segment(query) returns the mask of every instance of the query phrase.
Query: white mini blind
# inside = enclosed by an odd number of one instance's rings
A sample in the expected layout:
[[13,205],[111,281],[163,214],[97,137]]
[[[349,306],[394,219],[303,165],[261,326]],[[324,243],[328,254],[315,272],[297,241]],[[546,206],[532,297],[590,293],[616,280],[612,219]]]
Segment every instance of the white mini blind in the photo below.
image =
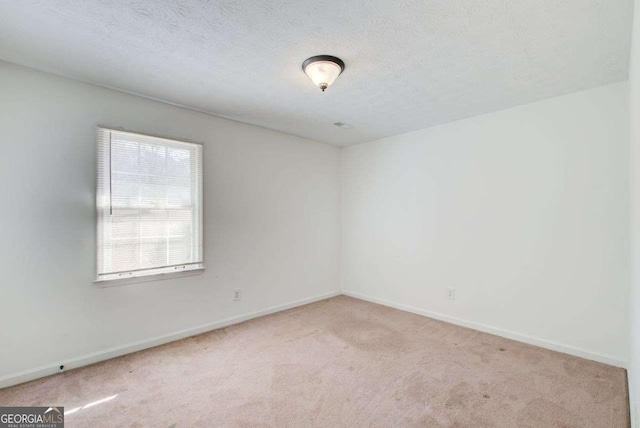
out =
[[201,145],[103,128],[98,128],[97,243],[97,281],[103,281],[199,269],[203,269],[203,174]]

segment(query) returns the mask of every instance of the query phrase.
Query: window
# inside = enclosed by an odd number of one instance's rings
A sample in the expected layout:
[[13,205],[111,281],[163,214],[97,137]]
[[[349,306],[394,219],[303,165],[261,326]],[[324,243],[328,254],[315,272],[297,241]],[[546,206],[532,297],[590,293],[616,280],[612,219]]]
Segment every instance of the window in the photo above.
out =
[[103,128],[98,128],[97,244],[97,281],[105,281],[203,269],[203,177],[201,145]]

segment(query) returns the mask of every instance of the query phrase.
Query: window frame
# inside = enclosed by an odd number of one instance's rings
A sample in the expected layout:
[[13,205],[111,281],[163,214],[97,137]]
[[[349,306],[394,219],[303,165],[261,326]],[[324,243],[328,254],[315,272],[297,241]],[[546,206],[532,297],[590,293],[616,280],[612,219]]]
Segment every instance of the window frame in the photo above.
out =
[[[95,276],[94,283],[102,287],[148,282],[201,274],[206,270],[205,259],[205,199],[204,184],[205,180],[204,161],[205,152],[203,143],[182,138],[175,138],[170,136],[134,131],[119,127],[106,126],[98,124],[95,129],[96,140],[95,144],[96,150],[96,168],[95,181],[96,210],[95,225],[96,229],[95,256]],[[187,264],[180,264],[163,267],[139,269],[112,274],[98,274],[99,243],[101,239],[100,204],[101,191],[100,187],[99,164],[101,155],[100,150],[99,134],[100,130],[127,133],[150,138],[156,138],[184,144],[196,145],[200,147],[201,163],[200,167],[202,179],[200,200],[201,204],[200,213],[202,219],[199,225],[201,240],[201,262],[195,262]],[[148,271],[144,274],[132,274],[137,271]],[[188,269],[187,265],[194,265]],[[112,277],[105,278],[108,275]]]

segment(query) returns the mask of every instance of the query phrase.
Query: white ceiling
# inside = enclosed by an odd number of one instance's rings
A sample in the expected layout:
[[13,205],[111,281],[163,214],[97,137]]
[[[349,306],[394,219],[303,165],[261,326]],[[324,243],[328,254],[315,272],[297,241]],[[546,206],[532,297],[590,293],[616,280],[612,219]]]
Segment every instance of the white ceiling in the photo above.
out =
[[[362,142],[626,79],[628,72],[632,0],[194,0],[0,0],[0,59],[151,97],[222,116],[341,146]],[[318,54],[336,55],[346,62],[346,70],[324,94],[301,71],[302,60]],[[354,125],[354,129],[340,129],[332,124],[339,121]]]

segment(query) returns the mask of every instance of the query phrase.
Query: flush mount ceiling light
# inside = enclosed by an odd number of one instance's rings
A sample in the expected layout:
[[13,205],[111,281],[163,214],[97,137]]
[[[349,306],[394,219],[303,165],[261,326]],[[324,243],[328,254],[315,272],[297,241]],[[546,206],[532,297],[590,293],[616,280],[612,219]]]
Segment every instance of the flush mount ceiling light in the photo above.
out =
[[345,63],[339,58],[327,55],[320,55],[309,58],[303,62],[302,69],[314,83],[316,85],[324,92],[328,87],[332,85],[335,80],[345,69]]

